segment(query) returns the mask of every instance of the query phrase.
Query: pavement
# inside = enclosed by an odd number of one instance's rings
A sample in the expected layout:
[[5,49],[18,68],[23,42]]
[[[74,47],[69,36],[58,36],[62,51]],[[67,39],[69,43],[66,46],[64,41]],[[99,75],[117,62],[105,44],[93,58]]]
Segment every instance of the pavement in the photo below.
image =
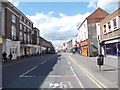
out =
[[[104,57],[104,65],[118,69],[120,69],[119,62],[120,59],[118,58],[108,57]],[[91,60],[92,61],[97,63],[97,57],[87,57],[79,54],[75,54],[76,57],[80,57]],[[73,55],[72,53],[68,53],[68,54]]]
[[[118,88],[118,71],[119,71],[115,65],[117,64],[113,64],[110,67],[106,60],[104,67],[103,65],[101,72],[98,68],[98,66],[96,63],[96,58],[92,57],[87,57],[76,54],[73,55],[69,53],[59,53],[57,54],[50,54],[42,56],[39,56],[28,58],[24,60],[19,61],[15,61],[8,63],[4,63],[2,69],[2,86],[3,84],[2,88],[101,88],[104,90],[103,88]],[[111,59],[112,64],[114,62],[115,63],[116,62],[115,59],[112,63],[112,60]]]

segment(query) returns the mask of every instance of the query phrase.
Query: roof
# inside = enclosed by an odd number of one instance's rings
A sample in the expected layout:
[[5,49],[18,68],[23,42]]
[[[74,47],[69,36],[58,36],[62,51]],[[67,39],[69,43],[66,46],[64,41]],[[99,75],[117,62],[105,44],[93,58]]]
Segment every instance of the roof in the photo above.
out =
[[109,13],[104,10],[100,8],[97,8],[95,11],[86,18],[85,19],[81,24],[78,29],[80,28],[85,21],[85,20],[89,20],[88,23],[95,23],[99,22],[107,16],[110,15]]

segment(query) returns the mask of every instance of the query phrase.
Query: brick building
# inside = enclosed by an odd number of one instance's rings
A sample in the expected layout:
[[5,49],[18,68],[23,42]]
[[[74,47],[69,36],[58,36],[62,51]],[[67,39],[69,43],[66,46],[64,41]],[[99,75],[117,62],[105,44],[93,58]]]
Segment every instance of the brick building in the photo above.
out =
[[16,59],[22,56],[22,57],[27,56],[33,55],[39,53],[39,55],[42,51],[41,52],[41,44],[39,43],[43,43],[45,45],[42,45],[44,48],[48,47],[53,44],[43,38],[43,40],[40,40],[40,33],[39,35],[40,31],[36,28],[33,28],[33,22],[29,19],[19,10],[11,3],[9,2],[0,2],[0,48],[2,49],[0,49],[2,53],[5,52],[7,53],[7,58],[9,54],[12,53],[13,57],[12,59]]
[[110,15],[108,16],[100,22],[100,33],[101,47],[101,53],[106,56],[112,56],[116,57],[120,56],[120,8],[114,12]]
[[96,10],[84,20],[80,26],[79,25],[77,39],[78,39],[77,42],[79,42],[81,45],[81,54],[87,56],[96,56],[98,51],[98,47],[97,34],[97,29],[96,31],[97,25],[98,23],[107,16],[110,14],[100,8],[99,8]]

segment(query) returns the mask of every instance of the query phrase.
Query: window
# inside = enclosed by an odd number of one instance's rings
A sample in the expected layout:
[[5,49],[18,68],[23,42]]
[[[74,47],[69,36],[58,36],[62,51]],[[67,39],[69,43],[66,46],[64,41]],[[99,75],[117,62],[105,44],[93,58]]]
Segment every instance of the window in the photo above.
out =
[[117,28],[116,18],[114,19],[113,20],[113,25],[114,29]]
[[24,23],[26,23],[26,19],[24,17]]
[[15,23],[16,23],[16,16],[12,14],[12,22]]
[[103,26],[104,33],[106,33],[106,25]]
[[108,28],[110,32],[111,30],[111,24],[112,23],[108,22]]
[[23,41],[23,36],[22,32],[20,32],[19,39],[21,41]]
[[20,30],[22,30],[22,24],[20,24]]
[[117,56],[117,51],[116,44],[114,43],[110,44],[107,44],[106,47],[106,54],[110,55],[114,55]]
[[24,27],[24,32],[26,32],[26,27]]
[[20,20],[22,20],[22,16],[20,14]]
[[37,44],[39,44],[39,38],[37,38]]
[[26,43],[26,34],[24,34],[24,43]]
[[14,25],[13,24],[11,30],[12,28],[12,40],[16,40],[16,29]]
[[30,22],[28,20],[27,24],[29,25]]
[[28,34],[28,44],[30,41],[30,36]]

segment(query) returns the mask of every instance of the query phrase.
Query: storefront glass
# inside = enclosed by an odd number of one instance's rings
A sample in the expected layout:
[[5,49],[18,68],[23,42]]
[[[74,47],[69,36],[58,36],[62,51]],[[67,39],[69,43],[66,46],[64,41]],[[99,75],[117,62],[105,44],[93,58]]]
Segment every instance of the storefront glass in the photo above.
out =
[[120,57],[120,42],[118,45],[118,57]]
[[117,46],[116,45],[118,44],[115,43],[111,43],[113,44],[107,44],[106,47],[106,54],[111,55],[117,56]]

